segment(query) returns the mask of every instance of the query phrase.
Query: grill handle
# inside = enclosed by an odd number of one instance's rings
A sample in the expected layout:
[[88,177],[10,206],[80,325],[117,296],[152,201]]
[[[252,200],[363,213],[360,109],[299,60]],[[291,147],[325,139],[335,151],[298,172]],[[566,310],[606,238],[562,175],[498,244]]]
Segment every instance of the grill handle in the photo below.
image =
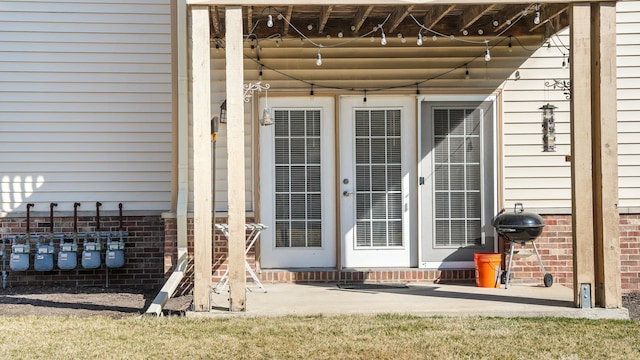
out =
[[515,203],[514,206],[514,213],[520,213],[524,212],[524,208],[522,203]]

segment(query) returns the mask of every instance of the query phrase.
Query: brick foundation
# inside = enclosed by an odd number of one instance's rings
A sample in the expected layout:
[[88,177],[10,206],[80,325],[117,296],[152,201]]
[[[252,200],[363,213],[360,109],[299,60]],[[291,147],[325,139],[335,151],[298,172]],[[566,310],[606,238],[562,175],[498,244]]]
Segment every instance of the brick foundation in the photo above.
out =
[[[284,269],[264,269],[257,274],[261,281],[265,283],[351,282],[367,281],[372,282],[473,282],[475,278],[475,269],[461,269],[443,270],[409,268],[405,269],[337,270],[330,269],[302,271],[291,271]],[[573,288],[573,263],[571,215],[543,215],[546,225],[542,234],[535,241],[542,258],[545,270],[553,275],[555,283]],[[621,215],[620,226],[621,267],[622,289],[623,293],[640,292],[640,214],[631,215]],[[544,275],[541,271],[539,263],[535,255],[524,256],[515,256],[512,265],[512,283],[542,283]],[[226,257],[228,249],[226,238],[216,230],[213,243],[212,280],[216,283],[227,268]],[[165,275],[169,274],[176,261],[175,219],[166,219],[165,224],[166,241],[165,246]],[[189,254],[193,255],[193,244],[192,219],[188,220],[188,232]],[[533,253],[532,245],[529,241],[524,246],[516,245],[516,250]],[[248,260],[253,267],[255,263],[255,252],[253,248],[248,254]],[[254,219],[247,219],[248,223]]]
[[[150,290],[157,290],[164,282],[163,256],[165,249],[165,228],[163,219],[159,216],[124,216],[123,221],[123,230],[129,234],[125,239],[125,265],[119,268],[110,268],[108,272],[108,286],[114,288],[132,288]],[[81,265],[82,241],[78,245],[78,264],[75,270],[59,270],[55,264],[59,247],[59,240],[55,240],[54,269],[50,271],[35,271],[33,266],[36,240],[31,240],[30,268],[26,271],[10,271],[9,264],[11,244],[7,239],[5,249],[6,253],[7,287],[24,285],[80,287],[91,286],[107,286],[107,270],[104,262],[106,240],[102,238],[101,267],[97,269],[83,269]],[[1,218],[0,223],[3,236],[23,234],[26,232],[26,218]],[[73,232],[73,217],[54,217],[54,233],[62,233],[69,234]],[[31,217],[31,222],[30,230],[31,234],[41,234],[45,235],[49,233],[49,218]],[[119,217],[100,216],[100,226],[102,231],[117,233],[120,227]],[[95,217],[78,217],[78,227],[80,233],[86,229],[88,233],[95,232],[96,222]]]

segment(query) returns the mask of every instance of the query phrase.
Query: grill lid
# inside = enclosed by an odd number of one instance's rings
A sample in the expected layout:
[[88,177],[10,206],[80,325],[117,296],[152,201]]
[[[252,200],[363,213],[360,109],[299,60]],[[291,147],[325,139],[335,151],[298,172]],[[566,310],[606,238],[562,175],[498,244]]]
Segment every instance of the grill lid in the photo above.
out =
[[525,212],[522,203],[516,203],[514,207],[513,213],[508,213],[502,212],[493,219],[492,223],[495,228],[499,230],[504,229],[524,229],[541,228],[545,226],[544,221],[540,215],[533,213]]

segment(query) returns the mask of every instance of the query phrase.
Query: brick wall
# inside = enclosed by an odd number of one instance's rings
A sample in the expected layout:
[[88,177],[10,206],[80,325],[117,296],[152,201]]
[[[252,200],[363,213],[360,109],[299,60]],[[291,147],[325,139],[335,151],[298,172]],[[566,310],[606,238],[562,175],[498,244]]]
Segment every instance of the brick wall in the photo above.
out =
[[[472,282],[475,277],[473,269],[451,270],[442,271],[427,269],[398,269],[390,270],[382,269],[378,271],[305,271],[265,270],[257,274],[261,280],[268,283],[287,282],[327,282],[348,281],[403,282]],[[570,215],[543,215],[546,225],[542,234],[535,241],[542,258],[545,270],[553,275],[555,283],[573,287],[572,219]],[[620,224],[621,270],[622,292],[640,292],[640,214],[621,215]],[[512,265],[512,283],[542,283],[543,275],[536,255],[527,256],[515,256]],[[226,256],[228,251],[227,241],[219,231],[215,231],[213,246],[212,280],[216,283],[227,268]],[[176,261],[175,234],[175,219],[167,219],[165,223],[167,238],[165,245],[165,275],[168,276]],[[189,218],[188,231],[189,255],[193,255],[193,221]],[[533,253],[532,242],[526,242],[524,246],[516,245],[516,250]],[[253,248],[248,254],[248,260],[253,267],[255,263],[255,253]],[[254,219],[247,219],[248,223]]]
[[[535,242],[541,254],[543,263],[547,272],[553,274],[554,282],[573,288],[572,220],[570,215],[544,215],[545,229]],[[623,293],[640,292],[640,214],[620,214],[621,284]],[[514,257],[512,268],[515,282],[540,282],[543,275],[538,261],[534,254],[523,258]],[[525,243],[524,247],[516,246],[516,250],[522,249],[528,252],[533,252],[531,243]]]
[[631,215],[621,215],[620,228],[621,268],[621,279],[623,292],[640,292],[640,214],[635,214]]
[[[101,267],[97,269],[83,269],[81,263],[82,241],[78,245],[78,264],[75,270],[61,270],[57,268],[57,255],[60,240],[55,240],[54,269],[50,271],[35,271],[33,266],[36,240],[31,238],[30,268],[26,271],[11,271],[9,265],[11,242],[5,238],[6,268],[8,272],[7,287],[22,285],[51,286],[57,285],[74,287],[91,286],[106,286],[108,276],[108,286],[114,288],[132,288],[153,290],[158,289],[164,283],[163,270],[163,263],[165,231],[164,221],[158,216],[124,216],[123,221],[124,232],[130,234],[125,239],[125,264],[120,268],[111,268],[107,271],[104,263],[106,239],[102,238]],[[26,218],[1,218],[0,225],[2,237],[26,233]],[[31,234],[41,234],[45,235],[49,233],[49,218],[31,217],[31,222],[30,230]],[[73,217],[55,217],[54,222],[54,233],[73,233]],[[119,217],[100,216],[100,227],[102,231],[117,234],[120,225]],[[78,232],[95,233],[96,221],[95,217],[78,217]]]

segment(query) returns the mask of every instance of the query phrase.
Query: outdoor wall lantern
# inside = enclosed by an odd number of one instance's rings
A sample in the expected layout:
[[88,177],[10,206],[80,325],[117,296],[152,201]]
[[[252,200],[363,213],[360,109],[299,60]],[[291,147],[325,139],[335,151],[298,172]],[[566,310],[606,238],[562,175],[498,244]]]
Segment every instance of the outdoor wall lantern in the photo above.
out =
[[263,111],[263,112],[262,116],[260,120],[260,124],[263,126],[273,125],[273,122],[270,116],[269,110],[266,106]]
[[225,124],[227,123],[227,113],[226,98],[222,103],[220,107],[220,111],[219,122]]
[[557,107],[548,103],[540,108],[539,108],[542,112],[542,121],[543,143],[543,152],[555,152],[556,139],[555,132],[554,110]]

